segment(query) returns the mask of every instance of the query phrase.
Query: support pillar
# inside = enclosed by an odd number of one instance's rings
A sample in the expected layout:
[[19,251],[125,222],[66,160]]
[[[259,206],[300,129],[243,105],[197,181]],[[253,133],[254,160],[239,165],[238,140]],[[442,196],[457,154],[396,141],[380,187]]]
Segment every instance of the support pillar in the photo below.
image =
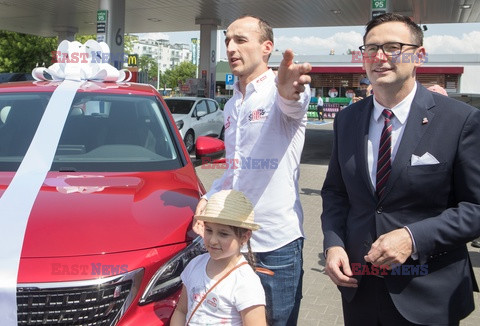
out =
[[203,19],[197,18],[195,21],[196,24],[200,24],[200,54],[198,74],[198,78],[202,79],[202,81],[204,88],[204,96],[206,97],[215,98],[216,80],[216,60],[217,56],[216,52],[217,36],[217,28],[220,24],[220,21],[213,19]]
[[106,27],[106,37],[105,41],[109,46],[111,55],[109,63],[116,67],[118,69],[122,69],[125,61],[124,44],[125,22],[125,0],[99,0],[99,10],[106,10],[108,11]]

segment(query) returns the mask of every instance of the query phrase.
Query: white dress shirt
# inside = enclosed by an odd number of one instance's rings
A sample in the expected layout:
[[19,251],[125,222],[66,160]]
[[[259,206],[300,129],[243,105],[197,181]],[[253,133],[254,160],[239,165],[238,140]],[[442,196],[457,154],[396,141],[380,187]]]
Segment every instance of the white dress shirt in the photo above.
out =
[[[378,103],[374,96],[373,100],[374,104],[374,111],[373,111],[370,119],[368,141],[368,165],[371,181],[374,188],[376,187],[376,175],[378,156],[378,152],[381,135],[384,125],[385,120],[382,115],[383,109],[389,109]],[[409,113],[417,88],[416,82],[411,92],[399,103],[390,110],[394,113],[394,118],[391,120],[393,129],[392,128],[391,144],[392,148],[391,157],[391,161],[393,162],[399,147]],[[409,233],[413,243],[413,249],[411,257],[414,259],[418,258],[415,241],[411,232],[406,226],[405,228]]]
[[394,116],[392,120],[392,127],[391,146],[392,150],[391,155],[391,161],[393,162],[395,158],[405,127],[410,110],[417,88],[416,82],[412,90],[402,101],[392,108],[387,108],[383,106],[376,101],[375,95],[373,95],[374,109],[370,119],[368,141],[368,167],[370,174],[371,181],[374,187],[376,186],[376,175],[378,156],[378,152],[381,135],[384,125],[385,120],[382,115],[383,109],[389,109],[393,112]]
[[226,169],[221,178],[215,180],[210,190],[206,195],[207,199],[214,193],[224,189],[234,189],[244,193],[254,206],[255,220],[261,227],[258,231],[254,231],[251,241],[253,252],[268,252],[279,248],[300,237],[304,237],[303,224],[303,214],[298,191],[298,183],[301,153],[303,149],[307,119],[306,114],[310,100],[310,89],[307,84],[305,92],[301,93],[299,101],[292,101],[281,98],[277,91],[275,73],[270,69],[247,85],[245,96],[239,91],[238,82],[234,86],[234,96],[225,104],[224,115],[226,158]]

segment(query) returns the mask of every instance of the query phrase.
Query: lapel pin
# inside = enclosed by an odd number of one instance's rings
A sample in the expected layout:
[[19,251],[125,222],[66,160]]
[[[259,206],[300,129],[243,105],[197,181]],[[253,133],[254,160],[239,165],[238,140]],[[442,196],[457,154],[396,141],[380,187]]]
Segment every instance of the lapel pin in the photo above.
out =
[[425,116],[422,121],[422,124],[427,124],[428,122],[428,120]]

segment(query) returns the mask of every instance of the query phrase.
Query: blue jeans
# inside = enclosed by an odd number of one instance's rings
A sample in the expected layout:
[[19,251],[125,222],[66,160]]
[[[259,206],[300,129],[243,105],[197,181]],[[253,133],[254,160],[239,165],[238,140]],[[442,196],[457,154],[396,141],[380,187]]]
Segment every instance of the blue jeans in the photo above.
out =
[[268,326],[293,326],[297,324],[302,294],[303,264],[303,254],[302,254],[304,239],[299,238],[280,248],[270,252],[255,253],[258,267],[262,267],[272,270],[275,274],[272,276],[261,273],[258,273],[265,291],[266,299],[267,320]]

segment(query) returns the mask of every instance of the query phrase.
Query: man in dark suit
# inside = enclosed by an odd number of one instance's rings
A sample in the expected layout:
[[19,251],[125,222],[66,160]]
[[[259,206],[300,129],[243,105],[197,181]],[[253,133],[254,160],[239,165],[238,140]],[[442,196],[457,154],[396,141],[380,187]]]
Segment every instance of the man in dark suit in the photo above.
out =
[[373,87],[374,95],[349,106],[337,115],[334,124],[334,144],[330,163],[322,191],[323,206],[322,221],[326,259],[326,272],[341,291],[345,325],[456,325],[474,309],[473,290],[478,290],[465,244],[480,235],[480,111],[463,103],[429,91],[416,82],[415,73],[426,57],[422,30],[407,17],[394,14],[386,14],[375,18],[368,24],[361,49],[364,59],[364,68]]

